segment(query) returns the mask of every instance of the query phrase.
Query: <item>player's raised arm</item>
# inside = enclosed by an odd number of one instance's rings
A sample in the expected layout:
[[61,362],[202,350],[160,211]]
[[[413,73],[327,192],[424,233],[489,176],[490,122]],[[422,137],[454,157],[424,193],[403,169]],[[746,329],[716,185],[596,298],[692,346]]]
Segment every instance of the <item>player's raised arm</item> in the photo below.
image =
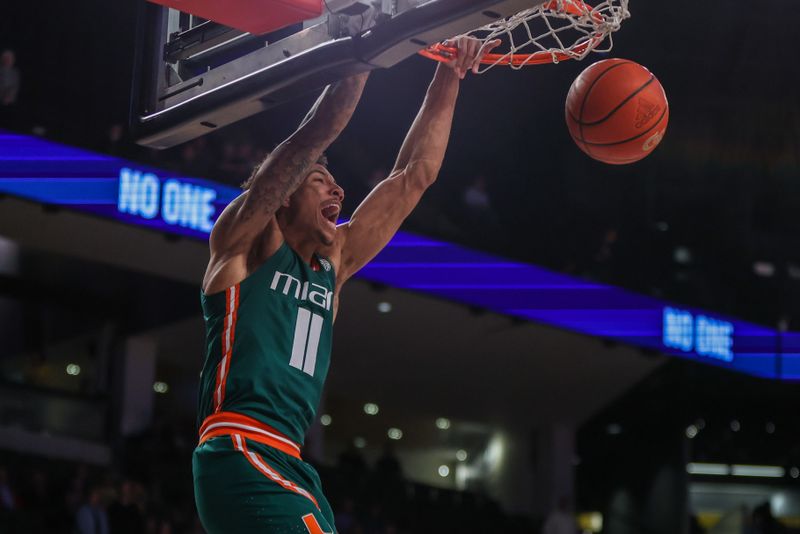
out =
[[281,205],[300,185],[308,173],[310,168],[347,125],[360,98],[368,73],[350,77],[327,86],[296,131],[278,146],[260,166],[253,178],[248,189],[225,209],[215,224],[210,240],[212,255],[236,254],[248,250],[254,239],[262,233]]
[[459,80],[464,78],[468,70],[477,68],[480,58],[498,45],[500,41],[490,42],[481,49],[481,42],[471,37],[459,37],[452,42],[459,48],[457,58],[446,64],[440,63],[426,94],[424,101],[405,139],[389,177],[377,185],[356,210],[348,224],[343,227],[339,238],[341,245],[336,285],[341,285],[378,253],[389,241],[419,201],[423,193],[436,179],[442,164],[449,138],[455,104],[457,99]]

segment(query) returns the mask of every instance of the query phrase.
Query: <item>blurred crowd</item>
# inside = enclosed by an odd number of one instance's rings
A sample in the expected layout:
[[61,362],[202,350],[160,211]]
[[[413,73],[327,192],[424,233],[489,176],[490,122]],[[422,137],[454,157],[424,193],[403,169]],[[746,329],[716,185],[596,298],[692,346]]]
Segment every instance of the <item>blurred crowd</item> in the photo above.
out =
[[13,465],[0,467],[0,529],[3,533],[128,534],[204,533],[198,522],[190,501],[182,500],[166,502],[162,497],[162,484],[158,481],[147,484],[135,479],[119,475],[110,469],[37,458],[17,458]]
[[[0,532],[8,534],[200,534],[204,532],[194,508],[190,466],[191,451],[187,449],[179,462],[163,460],[170,455],[149,455],[148,469],[137,471],[136,461],[127,466],[104,467],[4,453],[8,464],[0,466]],[[326,492],[334,509],[337,531],[341,534],[380,534],[442,532],[532,532],[529,520],[506,517],[496,503],[474,494],[439,489],[406,481],[398,462],[389,452],[370,469],[355,448],[342,454],[337,467],[317,466]]]

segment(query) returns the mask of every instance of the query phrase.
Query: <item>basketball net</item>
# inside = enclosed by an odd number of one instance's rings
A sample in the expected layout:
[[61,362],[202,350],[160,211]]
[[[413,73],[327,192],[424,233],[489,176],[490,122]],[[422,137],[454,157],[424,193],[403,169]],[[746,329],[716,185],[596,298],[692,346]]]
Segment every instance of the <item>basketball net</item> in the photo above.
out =
[[[548,0],[536,7],[522,11],[510,17],[501,19],[466,33],[484,43],[501,38],[501,49],[509,48],[506,52],[485,54],[477,73],[482,73],[498,65],[504,65],[516,69],[531,65],[555,63],[570,59],[582,59],[592,52],[609,52],[613,46],[612,33],[618,30],[622,22],[629,17],[628,0],[607,0],[592,6],[580,0]],[[435,60],[445,62],[452,60],[457,54],[457,49],[440,43],[422,50],[420,54]]]

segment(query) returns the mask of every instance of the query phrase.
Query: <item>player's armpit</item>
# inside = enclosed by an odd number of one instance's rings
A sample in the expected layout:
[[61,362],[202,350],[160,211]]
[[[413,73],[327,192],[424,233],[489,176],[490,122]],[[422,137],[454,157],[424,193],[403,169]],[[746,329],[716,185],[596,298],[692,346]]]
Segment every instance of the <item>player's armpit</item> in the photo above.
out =
[[424,162],[412,164],[407,168],[393,173],[379,184],[365,199],[354,213],[350,221],[339,227],[337,240],[340,244],[337,255],[337,287],[342,285],[385,247],[417,204],[426,190],[436,180],[436,173],[427,172]]

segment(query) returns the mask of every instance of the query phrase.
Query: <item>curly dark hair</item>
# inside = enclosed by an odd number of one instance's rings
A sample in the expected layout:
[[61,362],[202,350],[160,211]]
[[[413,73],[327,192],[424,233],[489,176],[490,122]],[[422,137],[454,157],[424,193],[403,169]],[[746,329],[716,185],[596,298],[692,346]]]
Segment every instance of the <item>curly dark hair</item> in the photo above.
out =
[[[245,191],[246,191],[250,188],[255,177],[263,162],[262,162],[255,165],[251,172],[249,176],[245,181],[240,184],[240,188]],[[317,159],[316,163],[323,166],[327,168],[328,166],[328,159],[325,153],[322,153],[318,159]],[[267,157],[268,159],[269,155],[268,153]]]

